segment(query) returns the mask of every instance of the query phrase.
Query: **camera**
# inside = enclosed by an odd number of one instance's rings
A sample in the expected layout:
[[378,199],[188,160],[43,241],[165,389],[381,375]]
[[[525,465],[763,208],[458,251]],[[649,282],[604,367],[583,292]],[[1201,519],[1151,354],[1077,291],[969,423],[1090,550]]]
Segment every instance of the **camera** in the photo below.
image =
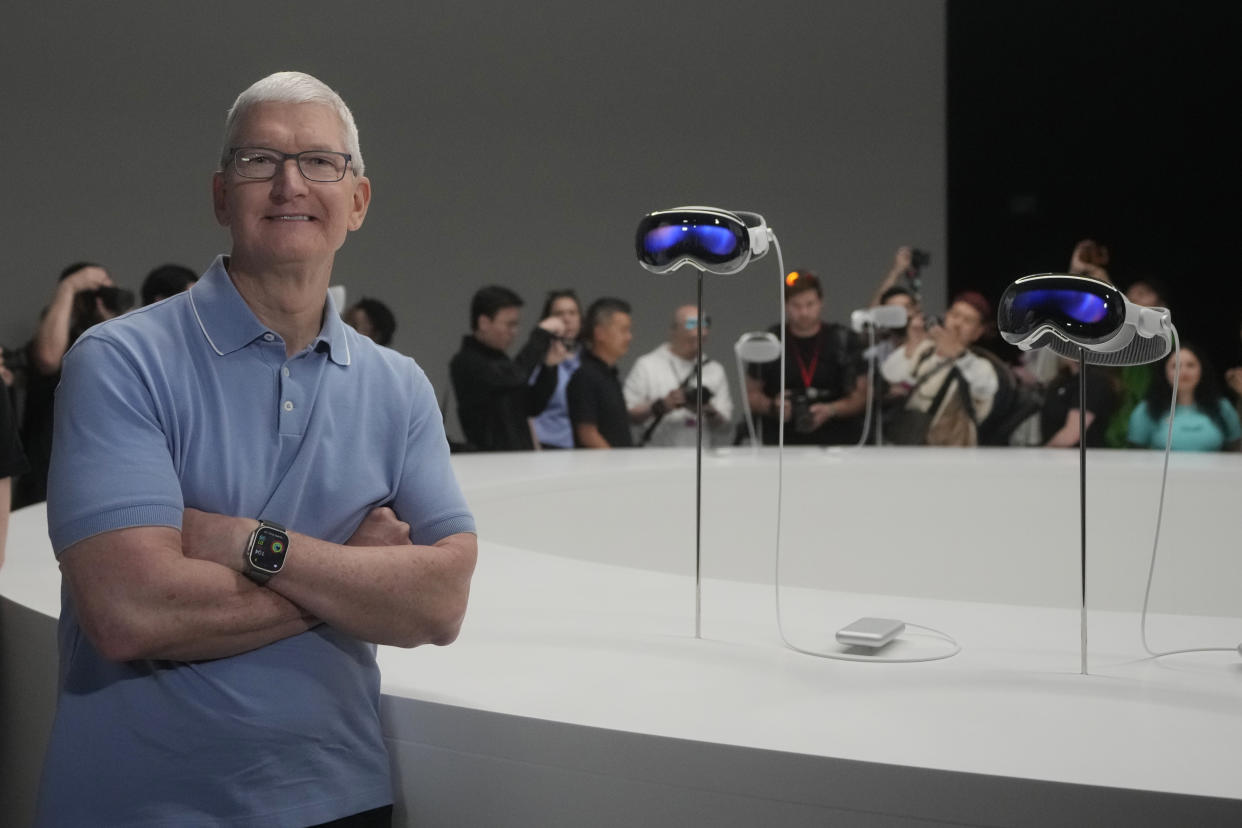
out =
[[829,402],[829,395],[827,391],[815,388],[807,388],[791,392],[792,421],[796,432],[805,434],[814,431],[814,416],[810,409],[812,404],[820,402]]
[[[698,385],[684,388],[684,393],[687,407],[693,407],[695,404],[696,396],[698,392]],[[704,386],[702,389],[702,401],[705,406],[709,403],[713,396],[713,392],[708,388]]]
[[12,372],[23,372],[28,369],[27,356],[25,347],[11,348],[4,346],[0,346],[1,353],[0,358],[5,368]]
[[135,302],[134,292],[114,286],[105,286],[99,288],[93,293],[110,312],[119,315],[131,309]]
[[918,271],[927,266],[930,262],[930,253],[926,251],[915,248],[911,248],[910,259],[910,270],[914,271]]

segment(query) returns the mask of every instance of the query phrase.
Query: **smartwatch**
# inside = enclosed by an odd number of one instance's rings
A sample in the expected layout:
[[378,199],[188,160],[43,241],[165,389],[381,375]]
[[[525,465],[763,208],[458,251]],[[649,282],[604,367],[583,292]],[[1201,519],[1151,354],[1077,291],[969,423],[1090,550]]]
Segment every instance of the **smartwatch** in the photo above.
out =
[[282,569],[289,549],[289,535],[284,527],[271,521],[260,519],[259,525],[250,536],[245,551],[245,567],[243,571],[246,576],[256,583],[262,585]]

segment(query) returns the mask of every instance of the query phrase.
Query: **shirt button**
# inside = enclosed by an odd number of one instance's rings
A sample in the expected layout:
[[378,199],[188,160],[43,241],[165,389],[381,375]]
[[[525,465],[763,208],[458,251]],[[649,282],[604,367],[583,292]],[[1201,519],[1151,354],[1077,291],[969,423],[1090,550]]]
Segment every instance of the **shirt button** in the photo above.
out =
[[264,340],[269,342],[273,341],[275,337],[272,333],[265,333],[263,336]]
[[282,369],[283,376],[288,377],[290,376],[290,371],[288,367],[285,365]]
[[286,412],[292,411],[294,409],[294,405],[292,401],[284,401],[283,407]]

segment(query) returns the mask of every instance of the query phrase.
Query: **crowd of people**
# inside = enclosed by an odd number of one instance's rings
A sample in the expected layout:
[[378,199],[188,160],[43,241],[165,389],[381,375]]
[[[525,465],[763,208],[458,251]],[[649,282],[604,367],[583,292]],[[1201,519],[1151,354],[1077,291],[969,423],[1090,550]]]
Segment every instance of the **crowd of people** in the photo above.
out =
[[[810,270],[796,270],[786,276],[786,391],[780,400],[779,360],[747,366],[744,391],[757,440],[774,445],[783,419],[785,442],[792,445],[845,445],[865,442],[941,446],[998,445],[1076,447],[1080,432],[1078,363],[1043,349],[1002,358],[984,344],[994,328],[992,304],[977,290],[955,294],[942,318],[925,314],[919,293],[917,252],[902,246],[876,288],[871,305],[901,305],[909,319],[902,329],[880,331],[871,347],[855,329],[826,319],[824,283]],[[455,451],[496,451],[696,445],[697,399],[701,387],[706,445],[744,443],[748,434],[722,363],[705,355],[701,378],[698,374],[698,343],[707,342],[712,320],[688,304],[672,311],[666,340],[637,358],[623,377],[619,365],[630,349],[633,308],[621,298],[603,296],[584,309],[574,289],[551,290],[523,346],[511,357],[521,326],[523,299],[508,287],[493,285],[480,288],[471,301],[469,331],[450,363],[449,376],[463,440],[451,443]],[[6,409],[7,429],[18,422],[23,458],[0,469],[11,480],[14,508],[45,499],[55,394],[64,353],[88,327],[131,309],[134,294],[116,286],[104,266],[81,261],[65,268],[32,340],[16,353],[0,354],[0,374],[14,402],[14,385],[22,386],[22,414]],[[1088,366],[1085,424],[1087,446],[1163,448],[1167,438],[1175,359],[1173,354],[1161,364],[1113,368]],[[1201,346],[1183,340],[1173,435],[1174,450],[1237,450],[1242,447],[1242,365],[1219,375]],[[365,296],[342,312],[344,321],[380,345],[390,346],[397,325],[394,312],[380,300]],[[169,264],[154,269],[143,282],[140,293],[143,307],[189,288],[198,278],[189,268]],[[1111,283],[1106,247],[1085,239],[1071,253],[1068,271]],[[1168,307],[1163,283],[1145,276],[1126,286],[1127,298],[1138,305]],[[872,417],[865,416],[869,397],[874,397]]]

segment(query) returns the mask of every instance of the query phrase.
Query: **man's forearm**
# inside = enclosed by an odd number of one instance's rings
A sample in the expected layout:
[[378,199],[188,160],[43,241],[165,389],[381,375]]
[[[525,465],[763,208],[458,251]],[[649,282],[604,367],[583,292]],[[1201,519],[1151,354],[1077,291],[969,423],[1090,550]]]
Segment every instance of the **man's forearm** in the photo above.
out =
[[63,358],[69,346],[70,326],[73,308],[74,294],[63,290],[58,290],[39,325],[34,340],[31,357],[35,368],[44,375],[52,375],[60,370]]
[[582,447],[598,449],[610,449],[611,445],[602,435],[599,430],[597,425],[592,423],[587,423],[583,424],[574,424],[574,431],[577,441]]
[[335,628],[369,642],[405,647],[427,644],[448,644],[457,637],[465,610],[478,547],[473,534],[455,534],[431,546],[408,545],[375,547],[341,546],[294,532],[290,533],[290,552],[284,569],[269,581],[266,586]]
[[60,564],[86,634],[105,657],[117,661],[144,659],[199,660],[236,655],[308,630],[317,622],[283,596],[254,585],[238,573],[216,563],[182,557],[177,530],[163,527],[144,527],[138,530],[123,530],[102,534],[65,550]]
[[[478,546],[473,533],[452,534],[431,547],[409,544],[409,526],[401,523],[399,532],[392,532],[397,520],[389,509],[376,509],[344,546],[289,530],[289,547],[281,571],[270,578],[262,589],[284,597],[310,615],[352,636],[374,643],[410,647],[425,643],[445,644],[455,639],[464,614]],[[186,509],[183,520],[186,555],[241,571],[244,566],[244,547],[257,521]],[[390,517],[375,524],[369,522],[382,511]]]

